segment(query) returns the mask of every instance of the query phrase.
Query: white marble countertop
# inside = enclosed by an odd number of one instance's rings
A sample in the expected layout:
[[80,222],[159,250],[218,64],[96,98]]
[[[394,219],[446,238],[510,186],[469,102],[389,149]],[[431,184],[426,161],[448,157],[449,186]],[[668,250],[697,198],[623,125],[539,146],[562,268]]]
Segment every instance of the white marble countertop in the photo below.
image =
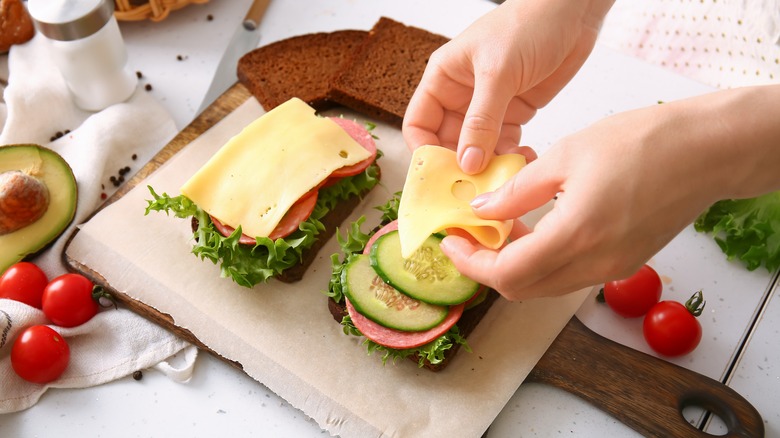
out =
[[[313,421],[245,374],[209,355],[200,354],[193,379],[188,384],[179,384],[150,369],[139,382],[129,377],[86,390],[49,390],[34,408],[0,417],[0,436],[163,436],[328,436]],[[780,375],[777,339],[780,328],[780,301],[775,276],[763,271],[748,272],[736,264],[727,262],[711,238],[687,229],[650,262],[664,278],[664,298],[685,300],[692,292],[703,288],[708,303],[701,321],[705,335],[697,351],[673,362],[728,384],[754,404],[764,418],[767,436],[780,436]],[[142,85],[152,84],[151,92],[170,112],[180,130],[195,117],[226,45],[250,4],[250,0],[216,1],[176,11],[163,22],[121,22],[132,68],[143,73]],[[612,112],[706,92],[710,88],[613,52],[599,46],[582,71],[556,101],[543,111],[524,129],[524,143],[533,145],[542,153],[554,140],[550,131],[562,136]],[[330,0],[299,2],[277,0],[272,3],[260,28],[260,45],[303,33],[351,28],[368,29],[382,15],[452,37],[474,19],[496,6],[486,0],[430,1]],[[489,429],[488,437],[573,435],[580,436],[631,436],[637,433],[583,401],[559,389],[530,383],[522,385]],[[589,298],[577,314],[595,332],[633,348],[650,353],[641,336],[641,320],[624,320]],[[617,99],[604,100],[604,89],[625,88]],[[722,425],[714,421],[704,427],[709,431],[722,434]],[[697,424],[701,421],[701,412],[686,412],[686,418]],[[0,58],[0,73],[6,77],[7,57]]]

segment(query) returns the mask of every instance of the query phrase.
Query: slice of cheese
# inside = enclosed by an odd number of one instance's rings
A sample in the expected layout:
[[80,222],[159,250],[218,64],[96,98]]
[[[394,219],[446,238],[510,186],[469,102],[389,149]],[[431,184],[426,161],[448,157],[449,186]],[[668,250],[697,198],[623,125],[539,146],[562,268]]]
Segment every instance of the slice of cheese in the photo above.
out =
[[482,173],[475,175],[465,174],[458,165],[455,151],[443,147],[426,145],[418,148],[414,151],[405,183],[399,209],[398,227],[401,246],[402,257],[409,258],[431,234],[450,228],[460,228],[472,235],[481,244],[492,249],[498,249],[505,243],[512,226],[512,221],[499,221],[479,218],[472,210],[469,202],[477,195],[495,190],[520,170],[525,164],[525,158],[518,154],[501,155],[493,157],[489,165]]
[[181,192],[205,211],[235,229],[240,225],[244,234],[254,237],[264,237],[270,234],[291,206],[303,195],[326,179],[334,170],[357,163],[371,155],[332,120],[315,115],[315,110],[299,99],[293,98],[257,119],[232,138],[196,173],[181,188]]

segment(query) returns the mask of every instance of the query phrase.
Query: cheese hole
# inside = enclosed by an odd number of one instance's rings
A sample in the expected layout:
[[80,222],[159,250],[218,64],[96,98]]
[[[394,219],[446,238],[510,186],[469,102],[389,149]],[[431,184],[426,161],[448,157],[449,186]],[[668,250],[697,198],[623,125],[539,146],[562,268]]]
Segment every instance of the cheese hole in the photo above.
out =
[[476,188],[472,182],[470,181],[459,179],[454,182],[451,188],[451,192],[453,196],[457,199],[462,201],[469,202],[477,195]]
[[349,155],[347,151],[343,150],[339,151],[339,156],[342,158],[347,158]]

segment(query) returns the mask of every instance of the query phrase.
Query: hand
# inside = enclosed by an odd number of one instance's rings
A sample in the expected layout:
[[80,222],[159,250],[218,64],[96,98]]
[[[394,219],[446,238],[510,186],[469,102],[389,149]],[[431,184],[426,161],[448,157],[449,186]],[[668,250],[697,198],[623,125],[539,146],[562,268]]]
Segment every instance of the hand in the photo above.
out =
[[[780,127],[771,119],[778,109],[779,85],[722,92],[619,114],[603,120],[562,140],[494,193],[476,198],[472,205],[478,215],[485,218],[516,221],[510,243],[499,251],[481,249],[462,237],[450,236],[444,239],[441,247],[463,274],[492,287],[511,300],[558,295],[631,275],[717,199],[753,196],[779,188],[780,178],[774,167],[780,158],[780,148],[775,147],[780,136]],[[515,219],[545,204],[557,196],[554,206],[531,230]]]
[[584,1],[553,0],[539,1],[509,0],[481,18],[460,35],[443,46],[432,55],[420,84],[411,100],[404,119],[403,132],[406,141],[411,149],[426,144],[441,145],[457,151],[461,168],[468,173],[476,173],[484,169],[493,153],[520,152],[532,160],[535,156],[528,148],[518,149],[522,125],[529,121],[539,108],[547,104],[577,72],[592,50],[603,17],[613,0],[594,0]]

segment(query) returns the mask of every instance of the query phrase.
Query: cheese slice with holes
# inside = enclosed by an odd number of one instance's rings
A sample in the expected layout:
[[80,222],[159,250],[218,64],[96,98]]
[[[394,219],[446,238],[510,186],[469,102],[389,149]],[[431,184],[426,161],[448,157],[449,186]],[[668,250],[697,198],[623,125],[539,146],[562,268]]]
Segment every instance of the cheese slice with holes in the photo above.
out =
[[418,148],[414,151],[405,183],[399,209],[398,227],[401,246],[402,257],[409,258],[431,234],[450,228],[461,228],[471,235],[481,244],[492,249],[498,249],[506,242],[512,226],[512,221],[499,221],[479,218],[472,210],[470,202],[477,195],[495,190],[520,170],[525,164],[525,158],[518,154],[500,155],[493,157],[489,165],[481,174],[469,175],[463,172],[458,165],[455,152],[444,147],[427,145]]
[[189,198],[205,211],[235,229],[240,225],[244,234],[254,237],[265,237],[271,233],[291,206],[306,193],[326,179],[335,169],[358,163],[371,155],[332,120],[315,115],[315,110],[299,99],[293,98],[255,120],[220,148],[212,158],[181,187],[181,193]]

